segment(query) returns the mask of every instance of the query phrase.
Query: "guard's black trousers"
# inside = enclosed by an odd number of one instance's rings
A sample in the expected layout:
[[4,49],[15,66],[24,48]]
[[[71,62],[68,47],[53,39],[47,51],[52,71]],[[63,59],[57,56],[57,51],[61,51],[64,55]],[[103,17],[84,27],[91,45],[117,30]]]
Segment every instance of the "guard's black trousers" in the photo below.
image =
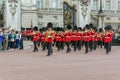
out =
[[52,43],[49,43],[48,41],[47,46],[48,52],[47,56],[48,56],[52,55],[52,51],[53,53],[52,48]]
[[89,42],[89,46],[91,52],[93,49],[94,43],[92,40]]
[[105,43],[106,54],[108,54],[111,50],[111,44],[109,43]]
[[33,52],[34,52],[38,51],[37,42],[34,41],[33,44],[34,42],[34,48]]
[[42,48],[43,51],[46,50],[47,46],[47,43],[46,42],[42,42],[41,45],[43,49]]
[[78,41],[77,44],[78,51],[79,50],[81,50],[82,45],[82,41]]
[[76,52],[77,46],[77,41],[73,41],[74,52],[75,50]]
[[70,43],[71,42],[66,42],[67,48],[67,53],[71,52]]
[[103,42],[102,41],[98,41],[98,49],[100,45],[100,48],[102,48]]
[[61,44],[61,48],[63,51],[64,47],[64,41],[61,41],[60,46]]
[[96,50],[97,46],[97,41],[94,41],[94,50]]
[[39,39],[38,43],[38,47],[40,47],[40,45],[41,41]]
[[61,47],[61,42],[56,42],[56,46],[58,50],[59,51]]
[[85,46],[85,53],[88,53],[89,46],[89,42],[84,42]]

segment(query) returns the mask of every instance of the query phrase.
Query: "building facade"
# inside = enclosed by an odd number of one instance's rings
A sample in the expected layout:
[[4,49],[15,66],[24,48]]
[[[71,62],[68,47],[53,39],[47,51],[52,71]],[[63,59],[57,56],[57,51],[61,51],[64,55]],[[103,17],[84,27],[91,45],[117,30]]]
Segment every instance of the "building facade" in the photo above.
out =
[[[118,28],[120,25],[120,0],[102,0],[102,8],[104,12],[104,25],[102,26],[112,25],[114,29],[115,28]],[[98,13],[99,8],[100,10],[100,0],[92,0],[91,3],[92,5],[93,3],[91,11],[91,16],[93,19],[91,20],[95,19],[93,20],[97,20],[97,16],[96,16]]]
[[[115,28],[119,28],[117,27],[120,26],[120,0],[85,0],[5,0],[5,13],[4,11],[5,26],[11,26],[11,28],[15,28],[19,30],[21,26],[27,28],[32,27],[30,26],[46,27],[46,25],[48,22],[52,22],[56,28],[58,26],[63,27],[63,2],[65,1],[69,3],[70,5],[74,5],[76,10],[76,15],[75,13],[76,19],[76,23],[74,24],[80,27],[84,27],[87,24],[92,23],[96,25],[98,27],[104,27],[110,24],[111,25]],[[98,13],[100,9],[100,1],[102,1],[102,4],[101,4],[104,14],[105,15],[101,18],[100,18]]]
[[25,27],[30,27],[31,23],[33,26],[44,27],[46,27],[46,25],[48,22],[52,22],[54,26],[61,26],[62,28],[63,24],[63,3],[62,5],[63,1],[61,0],[22,0],[21,2],[22,18],[22,26]]

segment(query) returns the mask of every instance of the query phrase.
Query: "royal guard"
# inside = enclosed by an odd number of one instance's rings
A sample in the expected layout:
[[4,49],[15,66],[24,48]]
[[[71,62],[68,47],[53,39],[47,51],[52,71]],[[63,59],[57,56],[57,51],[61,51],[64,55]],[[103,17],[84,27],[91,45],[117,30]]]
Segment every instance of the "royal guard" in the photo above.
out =
[[38,47],[40,47],[41,40],[41,36],[42,36],[40,32],[40,30],[38,34],[39,38],[38,43]]
[[77,44],[78,50],[81,50],[83,42],[83,30],[80,26],[78,29],[78,39]]
[[114,33],[111,25],[109,25],[108,28],[108,37],[110,37],[110,52],[111,50],[111,46],[113,38]]
[[103,37],[104,33],[103,35],[103,29],[101,28],[100,27],[97,38],[98,42],[98,49],[100,45],[100,48],[102,48],[103,42]]
[[95,36],[95,32],[93,24],[91,24],[93,23],[89,24],[90,28],[90,38],[89,45],[90,51],[92,51],[94,47],[94,42],[95,38],[94,40]]
[[46,39],[48,52],[47,56],[53,55],[52,54],[53,50],[52,49],[52,44],[54,40],[56,33],[53,29],[52,31],[53,27],[53,25],[50,21],[47,25],[47,29],[45,33],[46,33]]
[[96,50],[97,46],[97,36],[98,34],[97,29],[94,25],[94,41],[93,39],[94,43],[94,50]]
[[57,27],[57,31],[55,32],[57,32],[55,38],[56,46],[58,50],[59,51],[61,47],[61,42],[62,40],[60,32],[60,27]]
[[114,34],[112,30],[112,26],[110,25],[108,26],[107,27],[105,33],[104,42],[106,50],[106,54],[108,54],[111,50],[111,44],[113,36],[113,34]]
[[75,52],[77,48],[78,36],[78,31],[77,26],[74,26],[72,36],[72,42],[74,49]]
[[72,29],[71,25],[67,25],[67,28],[64,34],[65,38],[65,42],[67,46],[67,50],[66,53],[72,52],[71,51],[70,45],[72,40],[72,30],[70,29]]
[[61,44],[60,44],[62,51],[64,48],[65,38],[64,34],[64,30],[61,26],[60,33],[59,31],[61,38]]
[[88,53],[89,49],[90,36],[90,29],[89,25],[86,25],[84,30],[85,30],[83,34],[83,38],[85,46],[85,53]]
[[37,43],[39,39],[39,35],[37,34],[39,34],[38,29],[38,27],[34,27],[33,30],[33,38],[34,48],[33,52],[37,52],[38,51],[38,47]]
[[41,43],[42,49],[43,51],[47,49],[47,45],[46,38],[46,28],[44,26],[41,30],[41,37],[40,41],[41,39]]

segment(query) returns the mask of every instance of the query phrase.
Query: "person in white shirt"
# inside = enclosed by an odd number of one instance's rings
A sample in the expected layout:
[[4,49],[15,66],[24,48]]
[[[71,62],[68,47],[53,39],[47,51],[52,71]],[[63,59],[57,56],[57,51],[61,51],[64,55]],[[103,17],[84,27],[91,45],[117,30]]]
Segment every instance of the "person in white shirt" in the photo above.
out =
[[19,36],[18,31],[16,31],[15,38],[15,48],[18,48],[19,47],[19,43],[20,35]]

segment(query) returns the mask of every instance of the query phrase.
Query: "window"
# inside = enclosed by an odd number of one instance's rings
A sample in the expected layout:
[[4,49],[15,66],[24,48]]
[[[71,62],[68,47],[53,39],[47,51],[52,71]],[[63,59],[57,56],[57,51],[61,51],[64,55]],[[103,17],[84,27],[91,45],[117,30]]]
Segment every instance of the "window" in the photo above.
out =
[[38,16],[39,19],[43,19],[43,16]]
[[93,9],[96,10],[98,9],[97,5],[98,7],[98,0],[94,0],[93,5]]
[[43,8],[43,0],[38,0],[38,8]]
[[106,2],[106,10],[111,10],[111,2],[109,0],[107,1]]
[[31,0],[26,0],[26,4],[31,4]]
[[118,1],[118,11],[120,11],[120,1]]
[[50,6],[50,2],[49,1],[51,0],[45,0],[45,8],[49,8]]
[[0,0],[0,4],[2,4],[2,0]]
[[106,20],[110,20],[109,16],[108,18],[107,16]]
[[57,16],[53,16],[54,19],[58,19],[58,17]]
[[58,6],[58,0],[51,0],[51,8],[57,8]]

